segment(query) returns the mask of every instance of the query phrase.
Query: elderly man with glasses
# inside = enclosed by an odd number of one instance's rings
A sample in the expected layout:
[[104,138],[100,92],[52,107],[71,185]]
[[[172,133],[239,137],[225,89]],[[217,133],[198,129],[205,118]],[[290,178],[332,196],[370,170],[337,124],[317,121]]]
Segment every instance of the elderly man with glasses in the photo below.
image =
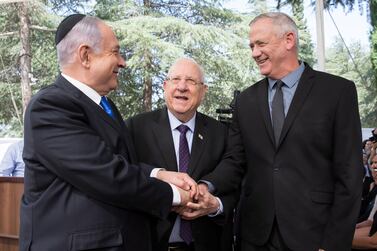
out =
[[[226,126],[215,120],[197,111],[197,109],[203,100],[208,88],[205,83],[203,70],[200,65],[190,58],[180,58],[172,65],[163,84],[166,107],[158,110],[138,115],[128,120],[128,124],[136,150],[138,161],[163,167],[171,171],[187,172],[194,180],[198,181],[213,170],[221,159],[226,146],[227,130]],[[187,208],[178,208],[168,216],[168,220],[160,220],[156,223],[155,234],[156,240],[154,250],[162,251],[171,250],[187,250],[204,251],[232,250],[232,213],[237,196],[231,195],[219,198],[208,193],[206,188],[203,184],[198,186],[201,194],[196,202],[188,206],[196,208],[195,212]],[[188,216],[195,219],[191,221],[186,220]]]

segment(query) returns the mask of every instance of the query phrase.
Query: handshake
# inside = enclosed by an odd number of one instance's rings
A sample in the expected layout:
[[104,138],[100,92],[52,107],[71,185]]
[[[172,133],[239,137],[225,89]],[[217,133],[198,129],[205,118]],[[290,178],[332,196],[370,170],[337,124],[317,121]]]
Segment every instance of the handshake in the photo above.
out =
[[180,204],[173,206],[172,210],[181,215],[182,219],[190,220],[195,219],[202,216],[210,214],[217,214],[220,207],[220,200],[209,192],[207,184],[203,183],[198,184],[186,173],[174,172],[170,171],[160,170],[157,174],[156,178],[176,186],[179,192],[180,196]]

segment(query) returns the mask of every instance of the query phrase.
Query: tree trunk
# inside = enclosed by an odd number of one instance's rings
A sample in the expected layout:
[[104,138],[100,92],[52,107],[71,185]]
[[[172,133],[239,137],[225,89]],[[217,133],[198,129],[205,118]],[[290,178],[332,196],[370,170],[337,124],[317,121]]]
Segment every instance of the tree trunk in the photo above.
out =
[[[151,111],[152,107],[152,78],[149,73],[150,70],[152,66],[151,63],[151,56],[147,48],[144,54],[145,66],[145,76],[143,86],[144,86],[143,93],[143,108],[144,112]],[[151,4],[150,0],[143,0],[144,10],[144,15],[148,15],[151,7]]]
[[151,111],[152,107],[152,80],[150,77],[146,77],[144,80],[143,100],[143,107],[145,112],[150,111]]
[[151,7],[151,3],[150,0],[143,0],[144,11],[144,15],[148,15],[150,11]]
[[20,20],[20,40],[21,44],[20,57],[20,66],[21,86],[23,113],[24,114],[31,97],[31,90],[29,74],[31,71],[31,57],[30,34],[30,21],[28,15],[28,4],[26,1],[18,4],[18,12]]

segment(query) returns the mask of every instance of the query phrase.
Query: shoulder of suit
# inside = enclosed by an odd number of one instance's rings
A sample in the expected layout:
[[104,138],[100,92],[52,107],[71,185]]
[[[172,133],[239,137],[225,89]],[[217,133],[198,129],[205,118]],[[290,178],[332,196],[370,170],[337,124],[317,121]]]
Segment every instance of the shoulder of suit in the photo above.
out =
[[315,85],[324,86],[322,87],[330,91],[333,89],[337,91],[341,90],[339,89],[354,87],[355,83],[352,81],[348,79],[344,78],[340,76],[325,72],[318,71],[313,69],[309,67],[308,71],[310,75],[311,73],[315,79]]
[[267,78],[264,78],[246,88],[245,90],[241,91],[237,97],[237,98],[241,98],[250,94],[251,93],[255,92],[258,88],[260,88],[267,83]]
[[218,127],[220,129],[224,129],[227,127],[224,124],[214,118],[204,114],[200,112],[197,112],[197,114],[198,118],[203,120],[204,123],[209,125],[213,127]]
[[42,88],[34,95],[32,97],[29,104],[30,105],[35,102],[39,100],[54,100],[56,101],[62,99],[62,97],[66,94],[63,92],[61,92],[60,88],[55,84],[50,84],[52,85],[48,85]]
[[327,81],[331,81],[331,80],[341,84],[350,84],[354,82],[350,80],[340,76],[325,72],[317,71],[313,70],[316,74],[317,78],[322,79],[326,79]]
[[127,119],[130,121],[132,121],[136,123],[138,122],[142,122],[146,120],[153,119],[157,118],[163,111],[164,113],[164,109],[157,109],[157,110],[146,112],[140,113],[136,115],[129,118]]

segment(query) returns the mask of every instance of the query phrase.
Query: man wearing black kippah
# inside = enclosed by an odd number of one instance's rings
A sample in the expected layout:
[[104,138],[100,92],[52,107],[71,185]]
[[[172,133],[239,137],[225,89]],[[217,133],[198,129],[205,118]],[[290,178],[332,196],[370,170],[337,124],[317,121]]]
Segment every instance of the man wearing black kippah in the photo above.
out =
[[144,164],[136,164],[133,146],[122,118],[114,104],[105,96],[117,87],[117,76],[120,69],[125,67],[125,61],[120,54],[119,44],[112,29],[98,18],[77,14],[68,17],[62,21],[57,30],[55,39],[61,72],[54,84],[40,91],[32,98],[25,115],[25,137],[23,158],[25,163],[25,189],[21,207],[20,251],[68,250],[151,251],[150,230],[150,219],[155,218],[166,218],[173,205],[185,205],[196,193],[196,183],[186,174],[169,172]]

